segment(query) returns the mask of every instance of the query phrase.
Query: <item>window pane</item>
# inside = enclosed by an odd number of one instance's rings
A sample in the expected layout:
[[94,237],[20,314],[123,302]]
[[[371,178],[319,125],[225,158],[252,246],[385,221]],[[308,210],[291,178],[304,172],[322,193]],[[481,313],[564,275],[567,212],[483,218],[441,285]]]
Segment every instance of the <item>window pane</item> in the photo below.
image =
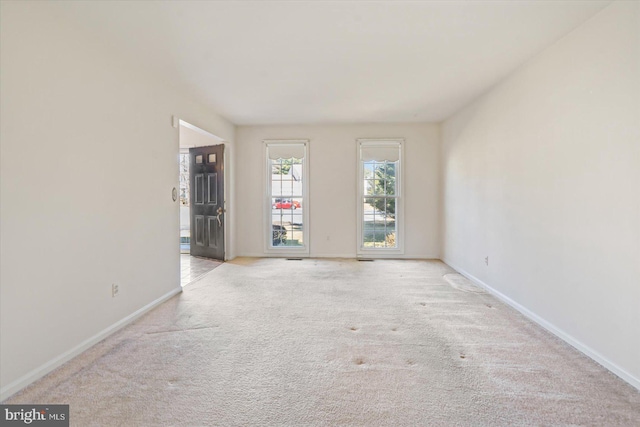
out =
[[364,175],[364,179],[369,179],[373,178],[374,172],[374,162],[365,162],[363,166]]
[[373,184],[373,193],[371,194],[378,195],[384,195],[384,181],[380,179],[374,179],[376,180],[372,180]]
[[374,243],[375,247],[384,247],[385,235],[385,226],[383,222],[378,219],[374,224],[373,231],[372,240]]
[[387,181],[386,190],[386,195],[394,195],[397,193],[396,188],[397,184],[396,175],[396,163],[388,163],[386,166],[386,183]]
[[375,193],[375,180],[373,179],[365,179],[364,182],[364,194],[367,195],[374,195]]
[[272,179],[271,186],[271,196],[298,197],[302,197],[303,181],[303,167],[301,159],[290,158],[292,159],[285,159],[271,160],[271,175]]
[[272,160],[271,163],[272,173],[271,177],[272,181],[272,185],[271,187],[272,191],[272,195],[282,195],[282,169],[281,160]]
[[365,215],[363,223],[363,243],[364,247],[374,247],[375,245],[374,241],[375,241],[374,235],[375,233],[375,224],[373,214],[369,215]]
[[385,214],[387,218],[395,219],[396,205],[396,199],[394,198],[386,198],[384,199],[385,209]]
[[385,247],[389,248],[393,248],[397,247],[396,240],[396,226],[395,215],[396,199],[392,198],[384,198],[384,205],[385,209],[384,213],[385,237]]
[[395,163],[381,163],[376,166],[375,173],[375,177],[377,180],[376,186],[376,190],[375,194],[386,195],[396,195]]
[[393,249],[401,247],[396,240],[398,228],[396,222],[396,205],[398,201],[399,178],[398,173],[400,166],[401,152],[401,143],[396,140],[360,142],[360,154],[362,175],[360,176],[362,193],[362,239],[361,243],[363,248],[370,248]]
[[294,215],[287,213],[278,212],[273,214],[272,219],[272,247],[280,246],[301,247],[304,243],[304,232],[302,220]]
[[[272,231],[271,246],[276,247],[288,246],[293,247],[304,247],[304,203],[302,197],[291,197],[302,195],[302,164],[296,159],[290,159],[289,161],[283,160],[276,161],[277,165],[272,164],[272,176],[279,178],[272,181],[271,214]],[[281,187],[275,186],[281,183]]]
[[365,248],[397,248],[396,237],[396,233],[395,210],[396,200],[393,198],[380,197],[382,198],[365,198],[363,201],[363,244]]

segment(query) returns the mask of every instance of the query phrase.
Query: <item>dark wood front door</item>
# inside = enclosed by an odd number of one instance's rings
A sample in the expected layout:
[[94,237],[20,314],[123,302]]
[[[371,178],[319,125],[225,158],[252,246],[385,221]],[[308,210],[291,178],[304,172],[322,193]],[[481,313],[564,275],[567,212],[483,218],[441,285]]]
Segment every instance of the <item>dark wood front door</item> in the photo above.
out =
[[224,169],[223,165],[224,145],[189,148],[190,160],[190,172],[191,206],[190,215],[191,225],[190,254],[196,256],[224,260],[224,231],[225,217],[224,194]]

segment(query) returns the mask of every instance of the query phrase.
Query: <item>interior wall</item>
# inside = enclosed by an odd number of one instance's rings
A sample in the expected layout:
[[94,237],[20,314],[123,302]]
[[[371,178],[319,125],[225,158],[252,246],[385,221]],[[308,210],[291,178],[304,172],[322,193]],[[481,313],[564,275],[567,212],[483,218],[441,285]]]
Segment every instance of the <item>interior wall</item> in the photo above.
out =
[[[85,343],[142,308],[180,288],[178,203],[171,200],[172,187],[178,187],[178,130],[170,126],[173,114],[231,141],[234,137],[234,126],[163,82],[153,70],[146,70],[57,14],[49,2],[1,2],[1,20],[1,168],[0,371],[2,398],[43,374]],[[119,294],[112,299],[112,284],[119,285]]]
[[640,389],[640,165],[640,2],[616,2],[522,67],[515,74],[443,124],[443,249],[446,262],[490,287],[527,314]]
[[356,139],[361,138],[405,138],[404,186],[405,194],[405,253],[402,258],[439,258],[439,213],[438,204],[439,182],[439,126],[431,124],[370,124],[364,125],[247,126],[238,126],[237,131],[237,163],[238,251],[239,256],[264,256],[263,197],[265,189],[264,154],[263,139],[310,139],[310,188],[309,192],[310,220],[310,257],[356,257],[357,223],[356,210],[357,158]]

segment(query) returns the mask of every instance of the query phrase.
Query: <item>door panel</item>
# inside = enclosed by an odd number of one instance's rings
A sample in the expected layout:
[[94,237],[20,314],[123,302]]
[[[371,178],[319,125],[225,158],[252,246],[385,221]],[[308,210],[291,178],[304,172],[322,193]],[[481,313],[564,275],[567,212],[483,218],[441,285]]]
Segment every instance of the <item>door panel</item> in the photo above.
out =
[[207,175],[207,186],[208,192],[207,203],[213,204],[217,204],[217,173]]
[[195,215],[195,241],[196,245],[200,246],[204,246],[204,216],[200,215]]
[[195,195],[194,200],[193,198],[195,204],[200,204],[200,205],[204,203],[204,176],[203,174],[199,174],[195,176]]
[[224,145],[198,147],[189,149],[190,161],[191,201],[191,233],[192,237],[190,248],[191,255],[215,259],[224,260],[224,223],[225,219],[224,204],[224,172],[223,167]]

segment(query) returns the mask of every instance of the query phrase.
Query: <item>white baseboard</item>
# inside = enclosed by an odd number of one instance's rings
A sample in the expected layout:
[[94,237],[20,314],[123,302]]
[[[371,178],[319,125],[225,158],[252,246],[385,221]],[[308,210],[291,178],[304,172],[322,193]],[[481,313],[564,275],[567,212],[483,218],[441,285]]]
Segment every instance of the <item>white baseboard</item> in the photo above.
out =
[[262,252],[258,253],[250,253],[246,254],[238,255],[238,258],[310,258],[309,254],[305,253],[284,253],[286,252],[278,253],[269,253]]
[[431,259],[438,260],[441,258],[437,255],[431,256],[426,256],[422,255],[418,256],[404,255],[377,255],[373,254],[359,255],[355,253],[313,253],[309,255],[291,254],[254,253],[244,254],[238,255],[238,257],[259,258],[284,258],[291,257],[314,258],[326,258],[349,259],[365,258],[368,259],[393,259],[420,260]]
[[315,253],[311,255],[311,258],[326,258],[347,259],[355,259],[357,254],[353,253],[345,253],[341,254],[339,253],[335,254],[331,253]]
[[564,331],[507,296],[503,294],[484,282],[453,263],[443,258],[442,261],[464,276],[496,297],[542,327],[572,346],[604,367],[640,391],[640,379],[635,377],[624,369],[611,361],[601,354],[583,343]]
[[25,387],[48,374],[55,369],[88,349],[123,327],[132,322],[147,312],[174,296],[182,292],[182,286],[171,291],[150,303],[105,329],[62,354],[49,361],[9,384],[0,389],[0,402],[5,400]]
[[344,258],[355,259],[356,257],[355,253],[345,254],[317,254],[275,253],[250,253],[238,255],[238,257],[257,258]]

